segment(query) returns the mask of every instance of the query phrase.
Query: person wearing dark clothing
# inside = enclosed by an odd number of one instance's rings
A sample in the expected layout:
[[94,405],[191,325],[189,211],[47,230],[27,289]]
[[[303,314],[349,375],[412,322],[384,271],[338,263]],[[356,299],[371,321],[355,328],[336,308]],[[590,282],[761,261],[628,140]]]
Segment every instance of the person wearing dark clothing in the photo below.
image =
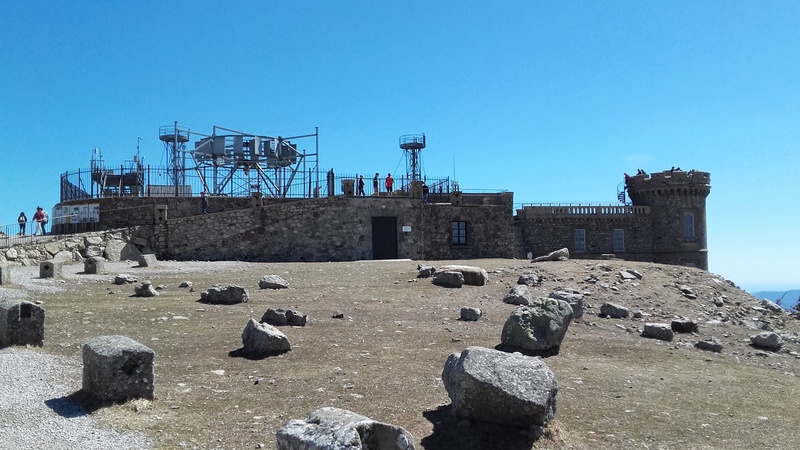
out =
[[358,181],[357,191],[356,195],[359,196],[365,196],[365,193],[364,189],[365,183],[363,175],[360,175]]
[[373,179],[373,195],[379,195],[380,192],[379,187],[379,173],[376,173]]
[[428,185],[423,180],[422,187],[422,193],[423,203],[427,204],[428,203],[429,189]]
[[25,235],[25,228],[28,220],[24,212],[21,212],[18,218],[19,230],[19,234],[21,235]]

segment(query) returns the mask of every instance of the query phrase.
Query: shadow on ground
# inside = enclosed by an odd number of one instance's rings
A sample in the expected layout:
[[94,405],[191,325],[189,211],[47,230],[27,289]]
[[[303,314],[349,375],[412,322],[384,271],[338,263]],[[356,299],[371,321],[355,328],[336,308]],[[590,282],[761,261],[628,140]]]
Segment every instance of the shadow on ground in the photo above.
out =
[[475,422],[454,417],[451,412],[451,406],[447,405],[423,413],[424,417],[433,424],[433,433],[421,440],[422,448],[429,450],[480,450],[493,449],[516,450],[530,450],[542,434],[539,429],[522,429],[492,424]]
[[111,403],[104,403],[97,400],[89,393],[83,390],[79,390],[70,395],[47,400],[43,403],[61,417],[68,418],[73,418],[88,415],[97,410],[105,406],[109,406]]

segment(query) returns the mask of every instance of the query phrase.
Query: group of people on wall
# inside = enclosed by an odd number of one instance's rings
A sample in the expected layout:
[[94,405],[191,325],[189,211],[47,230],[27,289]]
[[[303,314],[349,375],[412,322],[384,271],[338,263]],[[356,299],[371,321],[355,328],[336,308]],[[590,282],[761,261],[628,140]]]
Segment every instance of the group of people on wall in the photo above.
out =
[[[35,225],[33,235],[46,235],[46,226],[49,220],[49,217],[47,213],[43,208],[39,206],[33,216],[33,222]],[[26,231],[28,223],[28,218],[23,210],[18,217],[19,235],[27,235]]]
[[[356,192],[355,196],[366,196],[365,189],[365,183],[364,174],[360,175],[357,181]],[[385,192],[391,194],[394,190],[394,180],[391,173],[387,173],[384,183]],[[376,172],[372,181],[373,193],[372,195],[376,196],[381,194],[380,185],[380,175]],[[422,185],[423,199],[427,202],[429,190],[427,184],[423,181]]]

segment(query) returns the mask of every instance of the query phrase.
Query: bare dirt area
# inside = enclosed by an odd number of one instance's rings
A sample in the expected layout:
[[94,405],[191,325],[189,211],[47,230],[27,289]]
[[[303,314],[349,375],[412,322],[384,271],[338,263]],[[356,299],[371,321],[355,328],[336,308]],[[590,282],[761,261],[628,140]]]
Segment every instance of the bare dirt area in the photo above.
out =
[[[82,343],[99,335],[125,335],[155,350],[156,399],[92,409],[96,427],[145,434],[157,448],[241,449],[275,448],[275,431],[289,419],[301,419],[320,407],[335,406],[406,428],[415,436],[417,449],[625,448],[676,449],[795,448],[800,439],[800,358],[800,322],[788,315],[763,310],[755,299],[719,277],[697,269],[617,260],[530,263],[520,260],[430,261],[435,267],[450,263],[474,265],[490,271],[488,285],[446,289],[416,277],[418,261],[374,261],[318,263],[161,262],[158,268],[131,267],[136,263],[107,263],[108,275],[84,275],[82,265],[64,265],[63,280],[39,279],[33,268],[14,267],[14,287],[0,287],[0,295],[40,302],[46,313],[45,346],[31,351],[72,359],[80,367]],[[585,316],[571,324],[558,355],[545,358],[560,384],[555,419],[543,437],[535,439],[527,432],[451,419],[441,375],[446,357],[469,346],[497,347],[504,322],[516,307],[502,301],[521,273],[536,271],[544,278],[540,286],[530,287],[535,295],[546,296],[558,286],[584,292]],[[260,359],[238,357],[242,331],[250,318],[260,319],[267,308],[291,308],[309,316],[306,327],[281,327],[293,347],[289,353]],[[645,322],[667,322],[682,316],[699,323],[699,334],[677,334],[671,343],[639,336]],[[200,293],[216,284],[245,286],[250,302],[233,305],[201,304]],[[127,273],[163,286],[157,298],[133,298],[133,285],[112,285],[115,274]],[[784,336],[783,350],[772,352],[749,346],[749,336],[770,328]],[[608,319],[598,317],[600,305],[609,301],[642,312],[642,318]],[[272,273],[290,282],[288,290],[258,289],[259,278]],[[725,345],[719,354],[693,348],[699,339],[713,336]],[[461,306],[481,307],[485,315],[477,322],[458,321]],[[643,279],[622,281],[619,271],[628,268],[640,272]],[[689,300],[678,287],[688,285],[698,298]],[[182,281],[192,281],[193,290],[178,287]],[[79,391],[80,373],[70,375]],[[715,306],[713,298],[724,299],[723,306]],[[9,445],[0,435],[0,448]]]

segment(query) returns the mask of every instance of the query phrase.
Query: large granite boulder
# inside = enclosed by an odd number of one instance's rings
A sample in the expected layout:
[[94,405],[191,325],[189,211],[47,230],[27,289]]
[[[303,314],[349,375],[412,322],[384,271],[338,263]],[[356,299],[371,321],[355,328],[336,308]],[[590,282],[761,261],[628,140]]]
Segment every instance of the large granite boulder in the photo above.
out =
[[258,356],[264,356],[275,355],[287,352],[291,350],[291,346],[286,336],[276,328],[266,323],[260,323],[251,318],[245,328],[242,334],[243,348],[243,353]]
[[291,420],[285,423],[276,433],[278,450],[414,450],[414,439],[412,435],[401,427],[376,421],[350,411],[333,407],[325,407],[312,412],[306,420]]
[[437,273],[442,272],[454,271],[459,272],[463,275],[465,285],[484,286],[488,281],[488,275],[487,271],[479,267],[460,265],[447,265],[437,269]]
[[752,345],[774,351],[779,349],[783,346],[783,341],[781,337],[777,334],[769,331],[765,331],[749,337]]
[[570,306],[566,301],[546,298],[537,298],[529,306],[519,306],[506,321],[502,331],[501,341],[504,346],[525,350],[529,353],[540,355],[553,355],[558,354],[561,343],[567,331],[573,316],[573,312]]
[[558,384],[553,373],[541,359],[522,355],[518,353],[511,354],[495,350],[478,347],[469,347],[460,353],[454,353],[449,356],[445,364],[442,375],[445,388],[452,402],[452,411],[456,416],[473,420],[515,427],[546,426],[555,415]]

